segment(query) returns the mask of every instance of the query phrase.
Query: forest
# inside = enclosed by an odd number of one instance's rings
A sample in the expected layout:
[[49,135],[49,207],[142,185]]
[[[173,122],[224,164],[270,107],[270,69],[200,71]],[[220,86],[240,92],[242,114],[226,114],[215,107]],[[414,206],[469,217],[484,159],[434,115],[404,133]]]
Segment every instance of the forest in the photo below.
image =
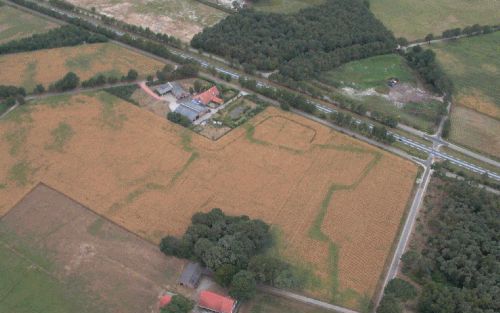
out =
[[461,313],[465,312],[482,313],[500,312],[500,197],[476,186],[473,182],[450,179],[443,176],[431,185],[434,192],[427,196],[426,205],[428,211],[424,229],[424,248],[411,250],[402,257],[404,273],[423,286],[418,301],[418,313]]
[[240,64],[245,68],[272,71],[278,69],[282,75],[301,81],[319,72],[329,70],[349,61],[389,52],[396,47],[394,36],[371,12],[362,0],[328,0],[324,4],[304,9],[295,14],[288,15],[259,12],[251,10],[243,10],[236,14],[229,16],[217,24],[194,36],[191,42],[192,47],[216,54]]

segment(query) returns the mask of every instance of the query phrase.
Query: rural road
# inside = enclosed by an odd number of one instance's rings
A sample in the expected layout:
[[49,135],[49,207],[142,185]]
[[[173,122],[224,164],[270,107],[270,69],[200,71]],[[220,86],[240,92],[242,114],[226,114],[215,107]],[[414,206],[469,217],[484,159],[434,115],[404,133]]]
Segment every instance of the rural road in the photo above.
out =
[[339,313],[357,313],[359,312],[345,308],[317,300],[297,294],[287,291],[267,286],[260,286],[257,288],[261,291],[278,296],[290,299],[307,304],[313,305],[319,307]]

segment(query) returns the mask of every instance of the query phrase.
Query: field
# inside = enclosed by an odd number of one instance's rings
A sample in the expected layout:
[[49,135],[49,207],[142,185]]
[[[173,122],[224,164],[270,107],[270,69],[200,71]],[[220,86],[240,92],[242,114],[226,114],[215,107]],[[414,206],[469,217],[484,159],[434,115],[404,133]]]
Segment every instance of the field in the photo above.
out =
[[482,25],[493,24],[497,24],[500,19],[500,2],[496,0],[477,0],[473,1],[465,0],[424,0],[420,1],[408,0],[370,0],[370,7],[372,11],[386,26],[394,32],[397,37],[405,37],[409,40],[423,39],[429,32],[439,36],[444,30],[459,27],[463,27],[477,23]]
[[438,59],[441,64],[454,83],[456,93],[454,103],[471,109],[497,119],[500,119],[500,86],[498,80],[500,73],[500,61],[498,57],[500,42],[500,32],[496,32],[491,34],[464,39],[453,42],[432,45],[433,50],[437,53]]
[[13,8],[4,4],[3,6],[0,6],[0,43],[3,43],[12,40],[30,36],[36,33],[42,33],[58,26],[56,24],[49,21]]
[[464,107],[458,106],[452,107],[451,118],[451,123],[450,140],[456,143],[493,156],[497,158],[500,156],[500,122],[497,120]]
[[213,25],[228,15],[222,11],[199,2],[195,0],[131,0],[121,1],[107,0],[103,1],[91,0],[68,0],[74,4],[89,9],[95,7],[98,12],[108,15],[128,23],[149,28],[154,31],[164,33],[180,39],[185,42],[189,42],[194,35],[199,32],[205,27]]
[[217,141],[212,141],[104,92],[50,98],[17,109],[0,122],[0,151],[5,151],[0,164],[0,214],[5,213],[40,180],[155,244],[166,234],[179,235],[184,232],[193,213],[219,207],[229,214],[245,214],[268,221],[281,239],[275,252],[297,265],[308,268],[313,278],[307,288],[307,294],[357,308],[364,306],[374,293],[394,241],[412,189],[417,170],[414,164],[300,117],[271,107]]
[[[394,54],[388,54],[364,59],[347,63],[334,70],[323,73],[319,78],[323,85],[315,85],[323,91],[340,92],[364,103],[368,110],[399,116],[401,121],[405,124],[426,131],[432,131],[435,127],[441,105],[439,99],[425,89],[418,80],[416,75],[401,56]],[[390,78],[397,78],[401,82],[396,86],[391,88],[386,84]]]
[[306,8],[310,6],[322,4],[325,0],[261,0],[251,6],[256,10],[275,13],[294,13],[302,9]]
[[172,258],[167,259],[155,246],[118,226],[111,223],[64,195],[40,183],[6,214],[0,220],[0,274],[1,312],[49,312],[53,313],[80,312],[121,312],[125,313],[154,312],[159,298],[166,290],[176,291],[175,282],[184,263],[180,260]]
[[0,66],[2,70],[0,74],[0,83],[9,85],[24,86],[30,92],[37,84],[44,83],[45,87],[61,78],[69,71],[73,71],[83,80],[90,78],[100,73],[119,77],[127,73],[129,69],[136,69],[142,77],[153,73],[164,66],[161,62],[145,57],[135,52],[111,43],[101,43],[71,47],[60,48],[4,55],[0,56]]

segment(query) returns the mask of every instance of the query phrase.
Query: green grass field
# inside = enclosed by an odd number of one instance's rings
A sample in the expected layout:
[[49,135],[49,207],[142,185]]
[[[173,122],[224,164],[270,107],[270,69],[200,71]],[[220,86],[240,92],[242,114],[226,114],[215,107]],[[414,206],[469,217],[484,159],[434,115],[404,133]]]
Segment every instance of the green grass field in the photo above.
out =
[[500,1],[496,0],[417,0],[370,0],[370,6],[373,13],[390,29],[394,32],[397,37],[403,36],[410,40],[420,39],[425,37],[427,33],[441,34],[443,30],[475,24],[497,24],[500,20]]
[[438,60],[452,80],[455,86],[455,103],[464,106],[500,120],[500,85],[499,81],[500,73],[500,31],[487,35],[472,37],[451,42],[436,44],[432,45],[433,50],[437,53]]
[[302,9],[310,6],[322,4],[326,0],[260,0],[252,5],[256,10],[275,13],[284,13],[288,14],[290,13],[294,13]]
[[392,77],[398,78],[401,84],[407,84],[412,87],[416,87],[418,84],[416,75],[401,56],[394,54],[377,56],[347,63],[334,70],[323,73],[319,79],[323,83],[331,86],[333,90],[346,87],[352,88],[358,91],[364,91],[369,89],[373,89],[381,95],[367,93],[362,96],[358,95],[352,96],[356,99],[364,103],[369,111],[376,111],[387,114],[397,115],[403,123],[426,131],[430,131],[434,128],[441,104],[437,101],[433,100],[425,101],[421,103],[407,103],[402,107],[398,107],[389,100],[380,96],[388,94],[390,89],[387,85],[388,79]]
[[12,40],[29,36],[36,33],[42,33],[48,31],[49,29],[57,27],[57,24],[33,15],[18,10],[6,5],[0,6],[0,43],[6,42]]
[[403,83],[415,84],[416,80],[413,71],[407,65],[405,61],[401,56],[394,54],[387,55],[377,56],[357,61],[347,63],[331,71],[324,72],[321,77],[321,81],[327,82],[335,86],[350,87],[358,89],[377,88],[381,88],[385,90],[387,87],[387,78],[396,77]]
[[56,277],[51,274],[50,263],[46,258],[27,246],[22,245],[18,242],[12,247],[13,239],[4,230],[0,225],[0,312],[24,313],[41,312],[59,313],[76,312],[90,312],[84,309],[83,300],[76,298],[74,294],[70,293],[71,288],[59,282]]

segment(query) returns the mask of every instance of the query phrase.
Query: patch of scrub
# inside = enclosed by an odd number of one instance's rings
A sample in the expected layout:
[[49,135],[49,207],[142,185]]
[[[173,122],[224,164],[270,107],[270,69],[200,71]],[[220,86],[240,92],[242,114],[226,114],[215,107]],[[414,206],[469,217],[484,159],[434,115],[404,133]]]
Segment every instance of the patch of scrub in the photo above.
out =
[[18,127],[13,130],[8,132],[4,135],[5,140],[6,139],[10,146],[9,152],[11,156],[17,156],[20,151],[26,140],[28,132],[28,128],[26,127]]
[[36,80],[35,78],[37,74],[37,62],[36,60],[29,63],[28,64],[23,74],[23,81],[22,85],[26,87],[25,88],[29,90],[33,90],[35,88],[36,84]]
[[60,122],[57,128],[56,128],[51,131],[52,141],[51,143],[46,146],[46,149],[60,151],[58,152],[62,152],[65,144],[73,137],[74,133],[72,127],[68,124],[64,122]]
[[34,170],[29,162],[25,160],[24,160],[17,163],[9,170],[9,174],[8,178],[19,186],[26,186],[29,182],[29,180]]
[[126,115],[122,113],[117,112],[116,104],[117,104],[119,99],[108,93],[103,92],[98,94],[98,98],[102,101],[101,112],[101,117],[102,125],[110,128],[116,130],[122,129],[124,123],[127,119]]

